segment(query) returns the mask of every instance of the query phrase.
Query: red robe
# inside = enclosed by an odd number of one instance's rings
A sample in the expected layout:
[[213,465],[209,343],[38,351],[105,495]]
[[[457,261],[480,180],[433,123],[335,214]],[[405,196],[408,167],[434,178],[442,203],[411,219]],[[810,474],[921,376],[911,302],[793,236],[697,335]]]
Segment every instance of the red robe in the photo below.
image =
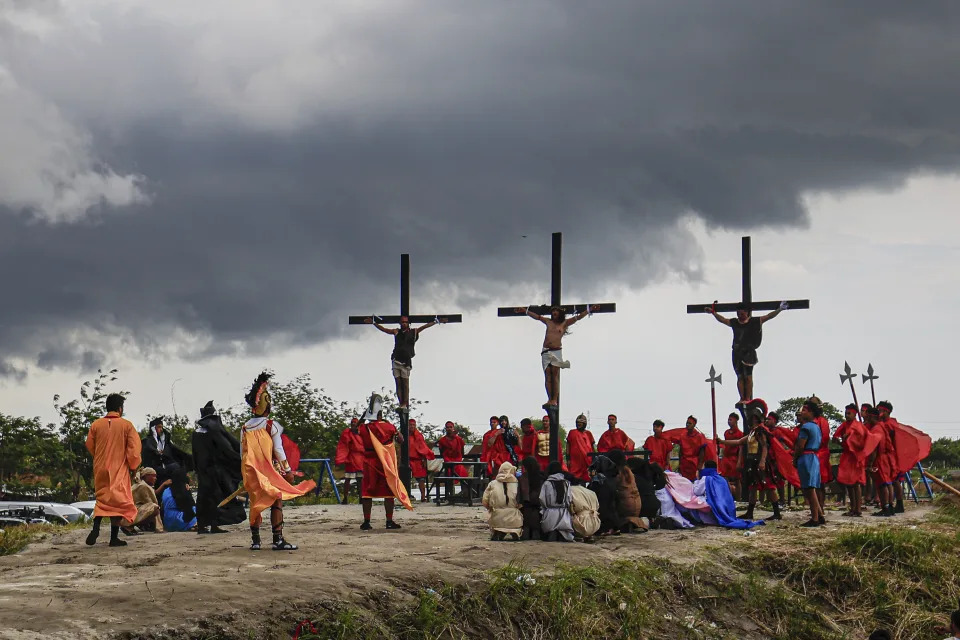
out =
[[879,434],[872,432],[858,420],[842,423],[835,433],[834,438],[841,439],[842,447],[838,465],[837,481],[844,485],[866,484],[866,472],[867,460],[879,443]]
[[889,432],[884,422],[879,422],[870,427],[870,430],[878,440],[878,445],[876,449],[876,457],[873,465],[877,470],[874,474],[875,482],[880,485],[892,484],[897,475],[895,454]]
[[361,483],[361,497],[366,498],[395,498],[394,493],[389,484],[383,464],[377,454],[371,441],[373,437],[384,446],[392,443],[398,432],[394,425],[385,421],[380,420],[369,423],[361,424],[358,429],[363,445],[364,462],[363,467],[363,475]]
[[820,428],[821,432],[821,444],[818,450],[817,455],[820,464],[821,486],[824,486],[832,480],[829,445],[830,441],[830,430],[829,423],[824,416],[816,417],[814,421]]
[[567,447],[569,455],[569,465],[570,473],[575,477],[588,483],[590,479],[588,468],[591,463],[589,453],[595,451],[595,443],[593,434],[588,430],[583,430],[575,429],[567,433]]
[[413,478],[418,479],[427,478],[427,472],[426,461],[435,459],[435,455],[430,447],[428,447],[422,434],[416,427],[411,427],[408,435],[409,439],[408,447],[410,460],[411,473]]
[[677,438],[680,447],[679,474],[693,482],[697,479],[699,468],[699,459],[700,451],[706,447],[708,442],[705,436],[700,432],[695,430],[692,435],[684,428]]
[[[723,446],[723,456],[718,466],[718,471],[720,475],[729,480],[735,480],[740,478],[740,472],[737,467],[739,454],[740,445],[732,445],[728,444]],[[722,438],[725,440],[738,440],[744,436],[743,432],[737,427],[727,428]]]
[[487,432],[482,439],[482,446],[480,460],[482,462],[487,462],[487,472],[489,477],[494,477],[498,471],[503,462],[512,461],[503,438],[503,430],[495,428]]
[[[445,462],[461,462],[463,459],[465,444],[462,438],[458,434],[451,435],[445,435],[438,440],[438,445],[441,455]],[[457,465],[452,468],[452,474],[461,477],[468,477],[467,469],[462,465]]]
[[362,472],[364,463],[364,451],[363,440],[359,432],[355,433],[348,427],[342,433],[337,445],[334,462],[335,465],[343,465],[346,472]]
[[616,427],[612,430],[609,429],[601,435],[597,444],[597,453],[604,453],[612,450],[631,451],[633,446],[629,445],[631,441],[624,431]]
[[650,435],[644,443],[643,448],[649,452],[649,461],[658,465],[666,471],[671,470],[670,463],[670,455],[674,446],[674,441],[662,435],[658,437],[655,435]]

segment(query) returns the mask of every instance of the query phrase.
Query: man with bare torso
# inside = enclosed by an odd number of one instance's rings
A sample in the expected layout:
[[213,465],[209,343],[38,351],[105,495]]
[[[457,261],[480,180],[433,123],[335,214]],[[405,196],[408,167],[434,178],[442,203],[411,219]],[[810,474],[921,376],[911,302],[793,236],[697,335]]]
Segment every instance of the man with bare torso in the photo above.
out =
[[560,307],[552,307],[548,318],[527,309],[523,309],[528,316],[545,324],[546,328],[541,354],[541,364],[544,371],[545,387],[548,398],[547,402],[542,405],[544,409],[554,409],[558,407],[560,368],[570,368],[570,363],[562,358],[562,339],[571,325],[587,316],[590,312],[589,304],[584,311],[577,315],[567,319],[564,310]]

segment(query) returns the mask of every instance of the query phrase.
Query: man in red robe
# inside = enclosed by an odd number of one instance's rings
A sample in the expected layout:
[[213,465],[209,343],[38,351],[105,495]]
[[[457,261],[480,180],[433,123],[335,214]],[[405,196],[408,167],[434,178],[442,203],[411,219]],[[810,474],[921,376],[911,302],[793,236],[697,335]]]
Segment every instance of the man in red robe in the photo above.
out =
[[607,422],[608,428],[601,436],[597,444],[597,452],[601,453],[605,453],[613,450],[628,451],[633,449],[632,442],[625,432],[621,430],[617,427],[617,416],[613,414],[609,414]]
[[359,422],[358,418],[353,418],[349,427],[343,430],[337,445],[334,462],[335,465],[344,466],[344,482],[343,495],[341,504],[347,504],[352,480],[359,480],[363,476],[364,454],[363,442],[359,432]]
[[884,400],[877,403],[876,409],[878,411],[880,423],[884,425],[890,436],[891,445],[893,456],[897,462],[895,469],[897,472],[892,485],[895,500],[894,513],[904,513],[904,504],[903,483],[906,479],[906,470],[900,468],[899,459],[897,448],[898,443],[897,439],[899,423],[891,414],[893,409],[892,404],[888,401]]
[[511,460],[504,438],[504,430],[500,428],[501,420],[496,416],[490,416],[490,430],[483,435],[481,443],[481,451],[480,462],[487,462],[487,476],[491,478],[495,476],[503,462]]
[[567,434],[567,453],[569,460],[569,470],[574,477],[585,483],[590,481],[588,469],[592,461],[588,454],[596,450],[593,434],[587,428],[587,418],[582,414],[576,418],[576,429]]
[[665,471],[671,471],[670,460],[670,456],[675,444],[674,441],[667,437],[663,433],[665,424],[662,420],[658,419],[653,422],[653,435],[648,437],[644,443],[643,448],[649,452],[649,461],[658,465]]
[[888,429],[879,419],[879,411],[875,408],[869,408],[865,417],[866,425],[869,430],[878,440],[878,444],[867,465],[873,476],[878,500],[881,508],[872,515],[886,517],[895,515],[893,500],[894,492],[892,486],[897,475],[894,452]]
[[[723,456],[718,467],[718,472],[730,483],[734,496],[739,498],[742,494],[738,464],[740,447],[738,444],[726,444],[723,448]],[[739,413],[732,413],[728,415],[727,428],[723,435],[724,440],[738,440],[744,437],[744,433],[739,429]]]
[[424,437],[417,427],[416,420],[410,419],[408,423],[408,436],[409,442],[408,447],[410,460],[411,474],[414,480],[418,482],[422,503],[428,502],[426,483],[427,477],[427,461],[435,458],[433,451],[426,443]]
[[358,428],[364,449],[364,465],[361,483],[361,499],[364,521],[360,528],[364,530],[372,529],[370,522],[373,498],[383,498],[386,516],[386,529],[401,529],[400,525],[393,521],[395,491],[390,485],[390,480],[373,444],[374,439],[382,445],[387,445],[393,442],[402,442],[402,436],[393,424],[383,420],[381,411],[377,408],[374,421],[361,423]]
[[[438,440],[437,445],[444,461],[448,463],[457,462],[462,462],[465,449],[465,444],[463,440],[455,431],[455,424],[451,421],[445,422],[445,435]],[[468,477],[466,468],[462,465],[455,465],[447,468],[452,472],[448,475],[455,475],[461,477]]]
[[697,480],[699,471],[703,466],[706,456],[707,440],[705,436],[696,429],[697,419],[692,415],[687,418],[685,431],[679,435],[680,454],[679,473],[692,482]]
[[[550,461],[549,457],[550,431],[550,417],[545,415],[542,419],[542,427],[539,431],[535,429],[531,420],[527,418],[521,419],[521,428],[522,436],[520,450],[522,457],[532,456],[536,459],[541,470],[545,472]],[[563,470],[567,470],[566,465],[563,461],[563,449],[561,445],[558,452]]]
[[527,418],[523,418],[520,423],[521,431],[521,441],[519,451],[521,460],[527,457],[535,457],[537,447],[538,433],[534,427],[531,419]]
[[858,414],[856,405],[850,404],[845,407],[845,420],[834,433],[833,440],[840,442],[842,447],[838,465],[837,481],[845,487],[850,497],[850,508],[842,515],[850,517],[862,517],[863,486],[866,482],[866,473],[867,459],[879,441],[875,436],[870,437],[868,430],[857,418]]

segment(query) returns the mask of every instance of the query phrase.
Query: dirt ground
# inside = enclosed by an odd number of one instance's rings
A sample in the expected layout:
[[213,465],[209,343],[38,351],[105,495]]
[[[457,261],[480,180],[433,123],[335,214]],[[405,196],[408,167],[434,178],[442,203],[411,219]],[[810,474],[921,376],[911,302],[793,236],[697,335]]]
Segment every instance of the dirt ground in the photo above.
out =
[[[212,614],[231,614],[239,620],[258,620],[269,607],[298,600],[306,601],[327,598],[359,601],[382,589],[431,577],[460,582],[477,576],[479,572],[518,560],[530,566],[548,566],[556,561],[597,562],[653,554],[679,559],[696,557],[721,542],[736,540],[749,545],[778,527],[795,527],[806,519],[806,512],[788,512],[783,522],[760,528],[757,537],[744,537],[742,532],[713,527],[682,531],[659,531],[606,538],[594,544],[490,543],[482,508],[419,505],[415,512],[397,513],[402,531],[385,531],[382,507],[374,505],[374,531],[360,532],[360,506],[352,505],[289,507],[285,509],[287,538],[301,546],[298,552],[248,551],[249,529],[239,524],[230,534],[201,536],[191,533],[148,534],[127,539],[128,548],[108,548],[106,527],[97,546],[87,547],[82,543],[87,531],[75,530],[48,536],[16,555],[0,558],[0,638],[102,638],[121,632],[136,634],[191,627]],[[868,517],[854,522],[828,511],[829,528],[896,522],[908,526],[923,518],[932,508],[921,505],[894,519]]]

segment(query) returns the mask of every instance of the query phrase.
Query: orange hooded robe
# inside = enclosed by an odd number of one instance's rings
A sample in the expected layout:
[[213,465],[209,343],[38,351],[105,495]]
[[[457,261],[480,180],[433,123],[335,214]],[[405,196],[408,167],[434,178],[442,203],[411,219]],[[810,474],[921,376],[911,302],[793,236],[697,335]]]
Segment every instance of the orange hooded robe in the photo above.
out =
[[86,447],[93,457],[94,484],[96,493],[95,517],[119,517],[132,522],[137,516],[137,510],[132,494],[130,475],[141,463],[141,444],[139,436],[131,422],[122,418],[117,412],[109,412],[106,416],[93,422],[90,427],[86,440]]

